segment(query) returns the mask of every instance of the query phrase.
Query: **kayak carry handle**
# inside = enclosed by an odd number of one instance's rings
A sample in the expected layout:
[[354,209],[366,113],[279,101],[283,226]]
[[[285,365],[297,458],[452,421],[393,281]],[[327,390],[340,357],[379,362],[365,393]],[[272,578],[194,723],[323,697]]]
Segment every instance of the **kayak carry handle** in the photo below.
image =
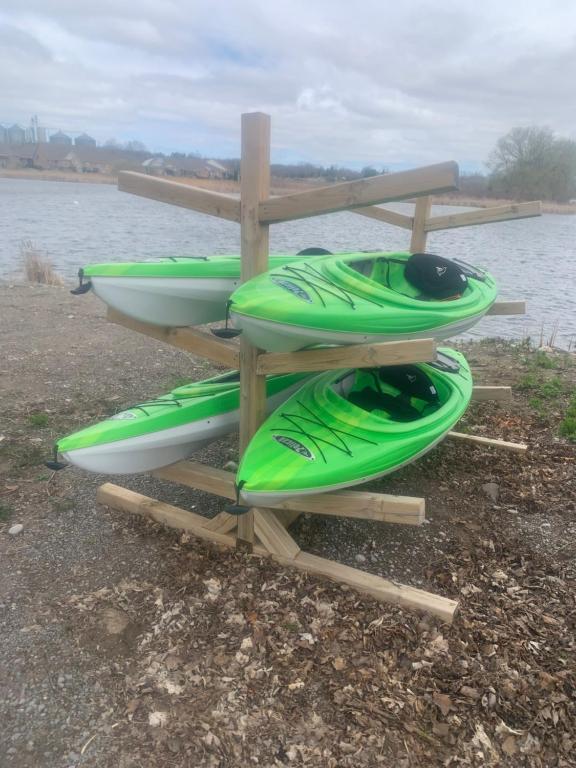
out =
[[63,462],[58,461],[58,451],[57,446],[54,446],[53,453],[53,460],[44,461],[44,465],[48,468],[54,471],[59,471],[68,467],[68,464]]
[[70,290],[70,293],[74,295],[81,295],[86,293],[90,291],[92,287],[91,281],[89,279],[85,284],[83,281],[84,273],[81,267],[78,272],[79,284],[75,289]]
[[229,299],[226,303],[225,326],[226,327],[222,328],[210,329],[212,334],[219,338],[226,339],[230,339],[238,337],[241,333],[241,329],[230,328],[228,324],[229,322],[229,311],[232,303]]

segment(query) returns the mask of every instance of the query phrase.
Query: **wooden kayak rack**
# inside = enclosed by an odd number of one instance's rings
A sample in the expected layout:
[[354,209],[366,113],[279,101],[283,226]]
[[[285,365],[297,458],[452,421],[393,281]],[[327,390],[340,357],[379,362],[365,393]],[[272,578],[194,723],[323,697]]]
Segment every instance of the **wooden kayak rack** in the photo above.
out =
[[[270,224],[346,210],[411,231],[410,251],[425,251],[427,232],[541,215],[540,202],[521,203],[435,217],[430,216],[432,195],[457,189],[458,165],[451,162],[312,189],[278,197],[270,197],[270,117],[261,113],[242,114],[240,199],[135,172],[119,173],[119,190],[240,223],[241,231],[241,280],[247,280],[268,269]],[[164,524],[227,547],[237,547],[270,557],[281,564],[344,583],[380,600],[431,613],[450,623],[456,610],[457,601],[398,583],[300,550],[286,528],[303,512],[418,526],[424,521],[425,499],[354,490],[308,496],[281,502],[272,509],[256,508],[239,517],[223,512],[210,519],[106,482],[98,490],[97,501],[112,508],[149,517]],[[195,328],[161,328],[136,321],[110,309],[108,320],[220,364],[240,370],[240,455],[265,417],[265,374],[432,361],[437,347],[432,339],[368,344],[286,353],[267,354],[252,346],[244,335],[238,344]],[[234,474],[189,460],[153,472],[154,476],[231,499],[235,499]],[[526,445],[453,432],[451,438],[510,450],[525,451]],[[508,400],[512,395],[509,387],[477,386],[472,397],[477,400]],[[375,206],[382,203],[417,198],[413,217]],[[494,303],[490,314],[523,314],[526,308],[523,300]]]

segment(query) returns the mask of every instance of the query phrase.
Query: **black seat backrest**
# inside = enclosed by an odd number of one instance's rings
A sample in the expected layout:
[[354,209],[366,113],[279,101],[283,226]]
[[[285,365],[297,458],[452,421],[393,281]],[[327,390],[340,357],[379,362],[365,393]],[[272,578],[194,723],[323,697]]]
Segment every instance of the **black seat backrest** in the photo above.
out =
[[383,366],[378,371],[378,376],[381,382],[390,384],[400,391],[401,395],[407,398],[415,397],[431,404],[437,404],[439,400],[438,393],[430,377],[417,366],[413,365]]
[[434,254],[416,253],[410,256],[406,263],[404,275],[407,281],[421,292],[424,296],[439,299],[445,299],[462,295],[468,285],[468,281],[463,269],[450,260]]

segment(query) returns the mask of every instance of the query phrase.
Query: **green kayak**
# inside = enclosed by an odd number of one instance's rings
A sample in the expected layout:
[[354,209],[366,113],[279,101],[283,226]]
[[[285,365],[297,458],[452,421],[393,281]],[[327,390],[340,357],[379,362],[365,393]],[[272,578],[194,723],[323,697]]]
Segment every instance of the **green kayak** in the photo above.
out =
[[[73,293],[85,293],[90,289],[110,307],[140,321],[162,326],[189,326],[214,322],[224,319],[226,312],[226,305],[231,293],[240,283],[240,258],[237,254],[193,257],[168,257],[154,261],[105,263],[89,265],[79,271],[80,285]],[[273,268],[293,262],[299,262],[306,256],[314,256],[328,254],[324,249],[311,248],[294,255],[271,255],[269,265]]]
[[319,344],[348,344],[432,337],[442,339],[462,333],[480,320],[496,299],[497,285],[486,271],[430,254],[401,253],[361,253],[324,256],[307,262],[285,264],[244,283],[231,295],[230,308],[234,323],[259,348],[271,351],[291,351]]
[[[203,446],[235,429],[239,419],[239,373],[233,372],[177,388],[165,395],[132,406],[101,422],[62,438],[56,443],[56,452],[73,464],[89,471],[108,474],[129,474],[153,470],[186,458]],[[309,374],[270,375],[267,379],[267,407],[270,412],[296,390]]]
[[330,491],[356,485],[392,472],[422,456],[441,440],[465,412],[472,394],[472,379],[469,367],[463,355],[451,348],[441,348],[435,363],[325,372],[308,381],[263,423],[252,439],[242,459],[237,475],[238,499],[251,506],[265,506],[291,497]]

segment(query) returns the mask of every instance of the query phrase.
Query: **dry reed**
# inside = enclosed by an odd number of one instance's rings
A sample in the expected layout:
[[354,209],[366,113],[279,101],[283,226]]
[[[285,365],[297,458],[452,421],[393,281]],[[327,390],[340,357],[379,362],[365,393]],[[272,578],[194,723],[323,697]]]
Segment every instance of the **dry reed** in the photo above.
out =
[[56,273],[51,263],[31,241],[23,241],[20,245],[20,256],[26,280],[30,283],[60,286],[64,286],[64,280],[60,275]]

